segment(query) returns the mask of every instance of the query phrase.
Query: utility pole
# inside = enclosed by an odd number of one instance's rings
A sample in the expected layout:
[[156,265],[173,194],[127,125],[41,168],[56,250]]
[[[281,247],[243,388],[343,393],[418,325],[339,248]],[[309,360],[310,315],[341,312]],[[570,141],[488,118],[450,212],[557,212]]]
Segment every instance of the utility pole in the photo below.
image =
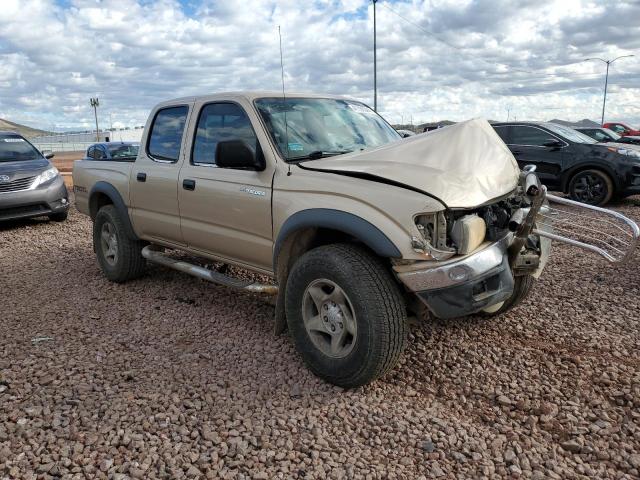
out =
[[99,132],[98,123],[97,112],[97,108],[99,105],[99,101],[98,97],[92,98],[94,97],[90,98],[90,104],[92,108],[93,106],[95,119],[96,127],[96,141],[100,143]]
[[608,77],[609,69],[610,65],[614,63],[617,59],[628,57],[632,57],[635,55],[632,54],[628,55],[623,55],[615,58],[611,60],[606,60],[598,57],[585,59],[584,61],[596,60],[604,62],[606,65],[606,71],[604,91],[602,111],[601,121],[601,125],[605,124],[604,123],[605,111],[606,101],[608,82]]
[[373,0],[373,20],[374,28],[373,26],[374,34],[374,93],[374,111],[378,112],[377,111],[377,42],[376,38],[377,34],[376,29],[376,6],[377,0]]

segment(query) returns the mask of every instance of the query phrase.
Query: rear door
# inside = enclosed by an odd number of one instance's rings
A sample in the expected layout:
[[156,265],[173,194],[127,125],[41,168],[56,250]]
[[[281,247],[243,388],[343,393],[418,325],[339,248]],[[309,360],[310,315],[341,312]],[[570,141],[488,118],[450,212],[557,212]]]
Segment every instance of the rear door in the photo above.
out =
[[230,101],[203,102],[196,102],[193,118],[194,128],[190,128],[188,153],[180,173],[178,194],[180,206],[181,223],[184,240],[189,247],[235,263],[248,264],[270,271],[272,263],[271,185],[275,166],[269,161],[264,171],[255,171],[221,168],[216,165],[215,151],[219,141],[242,140],[260,156],[262,150],[256,132],[261,130],[254,128],[245,108],[238,103]]
[[178,199],[178,178],[183,156],[184,133],[191,105],[183,104],[159,108],[154,114],[150,123],[145,130],[145,135],[139,156],[133,166],[130,179],[131,217],[136,232],[143,238],[152,239],[183,245],[184,242],[180,226]]
[[[562,171],[563,157],[563,151],[568,145],[566,142],[548,131],[536,126],[522,125],[510,125],[508,145],[519,165],[521,169],[526,165],[531,164],[536,166],[536,172],[542,183],[550,187],[557,187],[560,182],[560,172]],[[553,147],[548,147],[543,145],[550,140],[556,140],[561,142],[561,146]]]

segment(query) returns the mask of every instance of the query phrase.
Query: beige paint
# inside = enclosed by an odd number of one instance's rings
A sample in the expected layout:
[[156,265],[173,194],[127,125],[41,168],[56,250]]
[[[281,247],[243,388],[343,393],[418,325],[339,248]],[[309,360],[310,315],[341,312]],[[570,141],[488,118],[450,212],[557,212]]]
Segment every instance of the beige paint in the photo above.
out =
[[[415,215],[440,211],[445,208],[440,202],[424,194],[399,187],[332,173],[305,170],[295,165],[288,165],[280,159],[252,103],[255,98],[280,96],[273,92],[234,93],[179,99],[160,104],[151,112],[138,158],[134,164],[88,161],[77,162],[73,181],[89,190],[96,181],[103,180],[113,183],[127,203],[135,232],[141,238],[163,245],[177,247],[195,254],[227,262],[264,273],[272,273],[273,245],[285,221],[296,212],[311,208],[337,209],[359,216],[379,228],[397,247],[405,260],[424,260],[428,257],[413,250],[410,239],[419,234],[414,222]],[[447,158],[434,154],[435,167],[425,164],[420,155],[436,148],[438,143],[428,138],[447,139],[432,134],[403,140],[371,151],[305,163],[310,167],[352,170],[372,173],[411,185],[450,201],[457,206],[474,206],[516,188],[510,158],[498,147],[450,169],[455,173],[449,174],[445,160],[451,162],[451,155],[473,155],[469,148],[458,145],[450,150]],[[238,102],[247,112],[265,155],[267,167],[264,172],[251,172],[190,164],[191,144],[199,110],[202,105],[217,101]],[[179,161],[173,164],[158,163],[144,153],[149,125],[158,108],[184,104],[191,106]],[[485,176],[463,175],[465,169],[496,157],[501,164],[496,170],[482,171],[500,177],[495,193]],[[481,121],[473,121],[455,133],[461,137],[479,135],[487,148],[495,140]],[[86,194],[77,196],[78,210],[88,213]],[[182,189],[182,179],[196,179],[196,191]],[[146,183],[135,181],[138,171],[148,174]],[[304,94],[287,94],[293,96],[328,98],[324,96]],[[255,191],[264,191],[265,196],[255,195]]]
[[518,183],[520,169],[511,152],[487,121],[482,119],[475,119],[411,137],[373,149],[305,163],[310,167],[320,169],[358,172],[376,175],[425,191],[439,198],[450,208],[472,208],[513,192]]

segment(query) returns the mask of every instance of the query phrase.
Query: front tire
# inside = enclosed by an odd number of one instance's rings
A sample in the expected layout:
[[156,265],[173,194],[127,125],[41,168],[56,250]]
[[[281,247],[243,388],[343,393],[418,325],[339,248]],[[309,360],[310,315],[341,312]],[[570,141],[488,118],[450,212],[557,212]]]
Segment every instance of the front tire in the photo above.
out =
[[607,204],[613,196],[614,192],[613,182],[607,174],[599,170],[590,169],[581,171],[575,174],[569,181],[569,194],[572,200],[596,206],[602,206]]
[[535,280],[533,276],[529,275],[522,275],[514,277],[514,289],[512,295],[507,299],[505,301],[483,310],[484,315],[489,316],[497,316],[517,306],[525,300],[534,286]]
[[116,209],[113,205],[108,205],[101,208],[96,216],[93,227],[93,243],[99,264],[105,276],[113,282],[120,283],[136,278],[143,274],[146,266],[146,261],[140,252],[144,246],[143,242],[134,240],[129,237],[125,226]]
[[400,290],[387,268],[379,258],[360,247],[348,244],[335,244],[316,248],[306,253],[296,261],[287,280],[285,300],[287,323],[297,349],[310,370],[318,376],[329,382],[342,387],[357,387],[368,383],[381,376],[395,366],[406,344],[408,329],[405,306]]

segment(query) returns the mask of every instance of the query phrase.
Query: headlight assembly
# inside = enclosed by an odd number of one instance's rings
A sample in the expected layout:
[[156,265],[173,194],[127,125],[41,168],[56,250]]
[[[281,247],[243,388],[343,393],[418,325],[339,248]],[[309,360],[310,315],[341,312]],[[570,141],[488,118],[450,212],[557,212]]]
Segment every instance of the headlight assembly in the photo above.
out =
[[37,178],[34,187],[37,187],[50,181],[54,179],[59,176],[59,172],[56,167],[52,167],[42,172]]
[[640,151],[630,149],[626,148],[608,147],[608,151],[609,150],[616,153],[627,156],[632,157],[635,159],[640,159]]

